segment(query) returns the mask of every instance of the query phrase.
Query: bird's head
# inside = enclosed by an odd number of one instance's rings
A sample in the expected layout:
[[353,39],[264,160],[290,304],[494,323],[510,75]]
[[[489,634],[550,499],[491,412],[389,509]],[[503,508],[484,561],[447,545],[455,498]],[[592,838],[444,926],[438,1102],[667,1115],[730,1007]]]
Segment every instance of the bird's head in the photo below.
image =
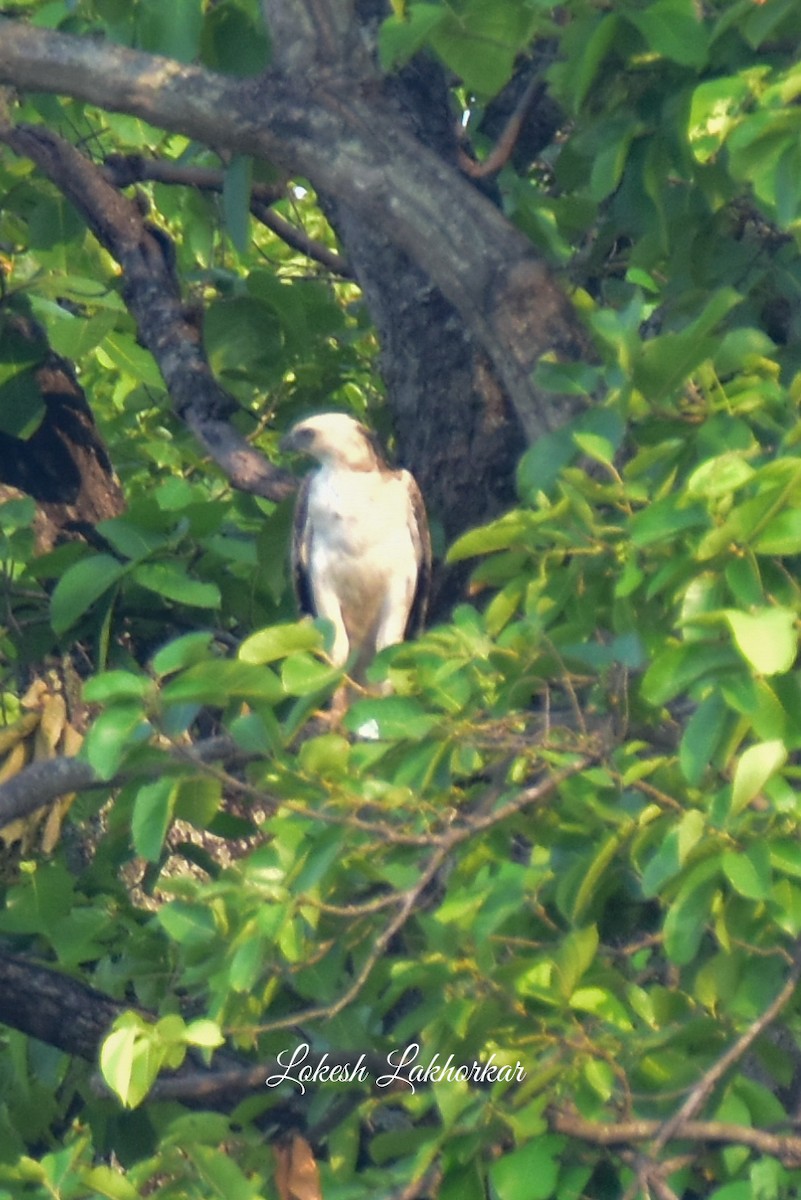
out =
[[326,413],[306,419],[294,425],[281,441],[281,450],[299,452],[313,457],[324,466],[339,466],[354,470],[372,470],[383,465],[377,442],[371,431],[350,416],[340,413]]

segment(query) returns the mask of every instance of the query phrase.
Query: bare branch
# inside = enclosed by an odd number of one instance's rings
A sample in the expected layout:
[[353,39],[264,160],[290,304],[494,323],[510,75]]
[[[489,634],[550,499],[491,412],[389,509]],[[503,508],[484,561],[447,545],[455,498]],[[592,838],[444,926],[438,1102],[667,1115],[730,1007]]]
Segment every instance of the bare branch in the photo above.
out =
[[[138,767],[136,772],[123,771],[109,780],[100,779],[88,761],[75,757],[61,756],[53,759],[34,762],[0,785],[0,828],[39,809],[51,804],[60,797],[71,792],[102,788],[112,790],[132,780],[154,778],[163,775],[171,757],[164,755]],[[229,737],[219,736],[196,743],[192,748],[190,761],[205,769],[213,761],[245,761],[248,756]],[[188,755],[181,755],[185,762]]]
[[[681,1140],[709,1145],[743,1145],[760,1153],[777,1158],[788,1166],[801,1167],[801,1137],[794,1134],[781,1134],[720,1121],[706,1121],[690,1120],[682,1126],[679,1136]],[[574,1113],[552,1110],[548,1117],[550,1128],[555,1132],[562,1133],[593,1145],[613,1148],[630,1146],[650,1140],[662,1127],[658,1120],[647,1119],[605,1123],[590,1121]]]

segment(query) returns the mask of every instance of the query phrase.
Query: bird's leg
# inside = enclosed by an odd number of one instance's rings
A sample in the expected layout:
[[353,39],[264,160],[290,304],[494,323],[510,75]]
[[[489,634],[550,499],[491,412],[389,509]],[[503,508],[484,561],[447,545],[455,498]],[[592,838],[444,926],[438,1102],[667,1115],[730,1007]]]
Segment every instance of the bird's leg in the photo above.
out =
[[316,615],[331,622],[334,628],[334,642],[330,652],[330,660],[334,666],[343,667],[347,661],[350,650],[350,643],[338,597],[330,586],[316,586],[314,590],[314,599]]

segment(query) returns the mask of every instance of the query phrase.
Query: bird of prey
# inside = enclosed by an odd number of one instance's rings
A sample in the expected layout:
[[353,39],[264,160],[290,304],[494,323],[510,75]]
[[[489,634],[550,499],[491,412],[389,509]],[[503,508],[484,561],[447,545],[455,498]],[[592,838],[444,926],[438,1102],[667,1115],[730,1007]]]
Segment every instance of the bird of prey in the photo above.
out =
[[375,653],[419,630],[424,619],[431,574],[431,547],[423,500],[415,480],[408,471],[389,468],[374,434],[352,417],[339,413],[326,413],[298,422],[281,441],[282,448],[312,456],[320,465],[302,482],[296,506],[292,545],[292,566],[299,606],[303,612],[330,620],[335,633],[331,657],[336,666],[349,665],[350,673],[358,681]]

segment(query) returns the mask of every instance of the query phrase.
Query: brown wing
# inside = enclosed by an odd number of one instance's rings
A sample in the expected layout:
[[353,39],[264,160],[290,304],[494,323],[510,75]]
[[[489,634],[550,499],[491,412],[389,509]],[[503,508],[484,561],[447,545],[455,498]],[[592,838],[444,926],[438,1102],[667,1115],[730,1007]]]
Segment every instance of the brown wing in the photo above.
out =
[[415,592],[406,627],[406,637],[417,634],[423,630],[431,588],[432,556],[429,528],[423,498],[416,481],[410,472],[404,470],[400,473],[408,490],[410,504],[409,533],[413,543],[418,563],[418,571]]
[[312,478],[311,474],[305,477],[300,486],[295,507],[291,547],[291,563],[294,587],[299,608],[302,614],[316,616],[310,574],[310,552],[312,531],[310,525],[308,512],[310,487]]

